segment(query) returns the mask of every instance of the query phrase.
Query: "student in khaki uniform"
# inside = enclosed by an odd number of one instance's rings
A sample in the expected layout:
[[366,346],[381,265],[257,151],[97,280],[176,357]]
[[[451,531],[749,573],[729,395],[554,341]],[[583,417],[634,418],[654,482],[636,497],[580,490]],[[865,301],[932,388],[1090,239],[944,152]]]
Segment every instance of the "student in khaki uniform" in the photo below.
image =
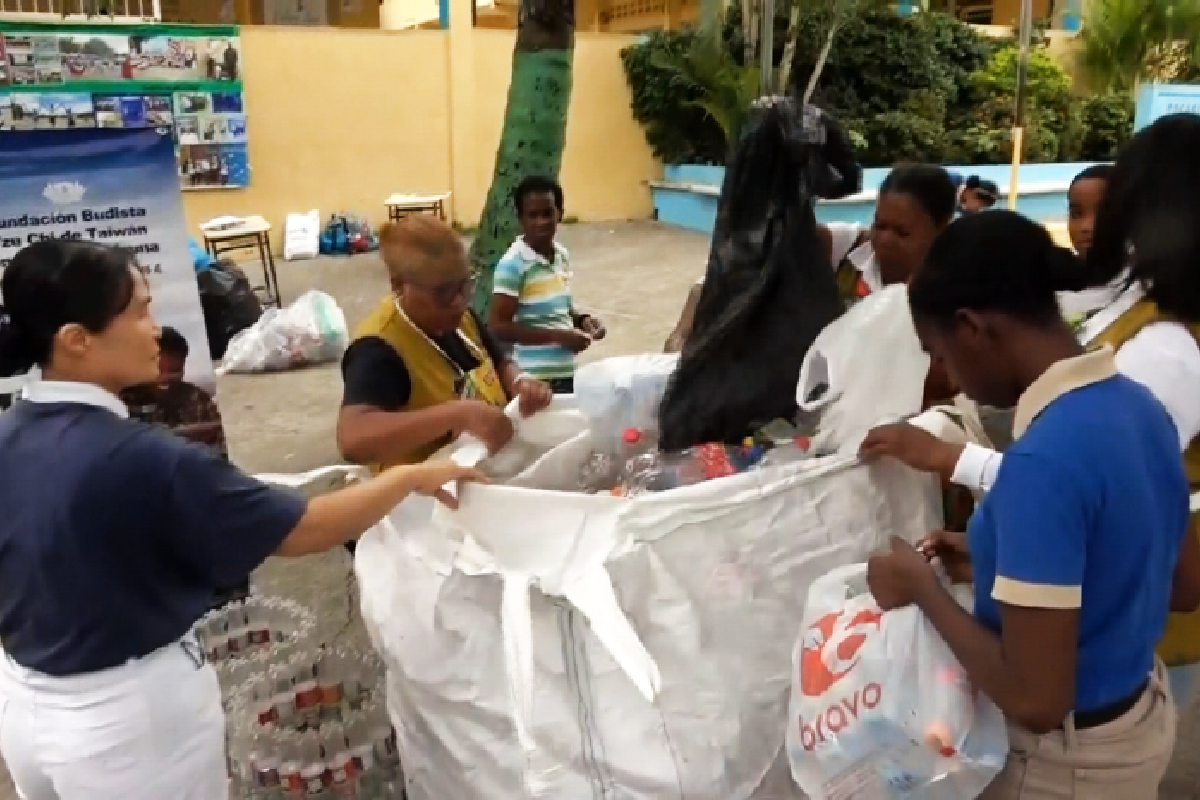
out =
[[[1082,281],[1104,295],[1098,308],[1085,318],[1078,332],[1082,345],[1094,349],[1108,344],[1116,351],[1116,364],[1121,373],[1145,385],[1164,406],[1175,424],[1193,494],[1200,491],[1200,304],[1200,206],[1194,194],[1200,178],[1200,119],[1192,115],[1173,115],[1161,119],[1135,136],[1112,170],[1084,171],[1072,185],[1072,238],[1077,250],[1089,254]],[[982,492],[990,490],[1002,466],[999,453],[975,446],[951,447],[910,426],[898,425],[876,429],[863,445],[872,453],[891,455],[918,469],[932,470],[960,485]],[[1168,666],[1173,696],[1182,708],[1193,698],[1200,667],[1200,614],[1172,614],[1158,652]],[[1090,210],[1096,198],[1088,199],[1094,188],[1104,189],[1098,212]],[[1096,214],[1094,225],[1083,217]],[[1087,187],[1101,181],[1105,187]]]
[[502,411],[511,398],[519,398],[522,413],[530,414],[545,407],[553,397],[549,385],[521,373],[468,306],[473,284],[463,243],[447,224],[429,215],[416,215],[383,226],[380,235],[381,252],[393,290],[359,326],[354,339],[343,358],[344,398],[337,425],[337,441],[344,458],[376,468],[422,462],[462,433],[469,433],[486,443],[493,452],[508,442],[514,429]]
[[[1196,590],[1176,590],[1180,574],[1200,571],[1200,543],[1188,534],[1189,487],[1178,452],[1178,433],[1168,413],[1145,387],[1118,372],[1111,347],[1086,352],[1060,313],[1055,290],[1078,287],[1079,265],[1071,251],[1056,246],[1043,226],[1008,210],[996,210],[960,218],[939,236],[909,287],[909,300],[920,341],[969,397],[982,404],[1016,408],[1013,443],[991,489],[974,513],[966,534],[935,533],[916,550],[901,539],[868,563],[868,585],[883,609],[917,604],[962,664],[972,683],[997,704],[1009,722],[1010,755],[1002,772],[982,796],[986,800],[1128,800],[1154,797],[1173,750],[1176,720],[1163,666],[1153,651],[1165,628],[1169,607],[1196,608]],[[939,581],[926,558],[939,558],[955,581],[974,582],[974,613],[963,610]]]

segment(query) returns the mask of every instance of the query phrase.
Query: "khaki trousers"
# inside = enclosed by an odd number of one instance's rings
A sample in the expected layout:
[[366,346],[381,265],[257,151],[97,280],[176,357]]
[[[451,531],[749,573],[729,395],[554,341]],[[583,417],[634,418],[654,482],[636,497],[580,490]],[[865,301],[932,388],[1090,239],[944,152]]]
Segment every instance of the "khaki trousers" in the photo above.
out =
[[1089,729],[1076,730],[1070,716],[1061,730],[1038,736],[1013,725],[1009,725],[1010,753],[1001,773],[980,796],[980,800],[1146,800],[1157,797],[1159,783],[1166,771],[1173,750],[1176,728],[1176,712],[1165,677],[1165,667],[1158,661],[1143,695],[1131,710],[1115,721]]

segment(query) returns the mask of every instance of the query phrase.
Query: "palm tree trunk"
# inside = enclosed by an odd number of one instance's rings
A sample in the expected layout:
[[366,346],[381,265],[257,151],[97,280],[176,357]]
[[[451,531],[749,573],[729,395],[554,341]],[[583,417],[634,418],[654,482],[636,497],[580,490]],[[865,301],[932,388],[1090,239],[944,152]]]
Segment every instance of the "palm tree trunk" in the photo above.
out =
[[478,231],[470,249],[471,269],[478,279],[472,305],[485,320],[492,296],[494,267],[519,233],[513,202],[513,192],[522,179],[534,174],[558,178],[563,154],[572,81],[572,65],[575,23],[574,0],[521,0],[512,71],[503,128],[496,158],[493,180],[488,192]]

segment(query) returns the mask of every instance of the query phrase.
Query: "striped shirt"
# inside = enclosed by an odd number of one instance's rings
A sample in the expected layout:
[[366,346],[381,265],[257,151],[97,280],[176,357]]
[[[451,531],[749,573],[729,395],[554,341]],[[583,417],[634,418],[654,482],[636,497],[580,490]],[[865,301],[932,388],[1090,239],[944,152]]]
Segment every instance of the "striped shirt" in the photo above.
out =
[[[525,244],[523,238],[518,238],[497,264],[494,277],[494,292],[516,298],[518,303],[514,321],[519,326],[542,329],[572,330],[574,326],[572,316],[572,298],[569,282],[569,257],[565,248],[555,242],[555,257],[552,263]],[[521,370],[540,379],[571,378],[575,372],[575,354],[560,345],[518,345],[514,349],[514,356]]]

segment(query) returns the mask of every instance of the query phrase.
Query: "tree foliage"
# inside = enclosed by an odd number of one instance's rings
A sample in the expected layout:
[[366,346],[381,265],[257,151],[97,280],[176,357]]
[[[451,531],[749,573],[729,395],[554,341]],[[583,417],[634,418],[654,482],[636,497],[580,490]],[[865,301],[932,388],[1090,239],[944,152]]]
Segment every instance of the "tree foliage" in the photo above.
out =
[[[865,5],[843,24],[821,75],[814,100],[838,116],[847,127],[865,166],[883,166],[906,160],[967,164],[1007,162],[1011,157],[1017,51],[1013,42],[991,38],[940,12],[900,16],[889,8]],[[657,33],[622,53],[633,96],[633,110],[657,155],[668,163],[723,163],[726,137],[713,117],[695,104],[715,98],[699,81],[680,81],[676,65],[685,58],[697,36],[696,32]],[[1041,48],[1035,48],[1029,63],[1024,156],[1027,161],[1106,159],[1130,135],[1131,107],[1127,93],[1107,93],[1084,99],[1073,96],[1070,75]],[[817,5],[800,15],[790,89],[798,95],[806,86],[827,34],[831,7]],[[727,13],[722,34],[726,63],[739,64],[743,50],[737,4]],[[777,18],[777,60],[781,58],[789,20],[786,10]]]
[[1078,63],[1093,90],[1104,92],[1129,92],[1140,82],[1151,80],[1173,81],[1185,76],[1200,59],[1200,0],[1089,0],[1079,40]]

